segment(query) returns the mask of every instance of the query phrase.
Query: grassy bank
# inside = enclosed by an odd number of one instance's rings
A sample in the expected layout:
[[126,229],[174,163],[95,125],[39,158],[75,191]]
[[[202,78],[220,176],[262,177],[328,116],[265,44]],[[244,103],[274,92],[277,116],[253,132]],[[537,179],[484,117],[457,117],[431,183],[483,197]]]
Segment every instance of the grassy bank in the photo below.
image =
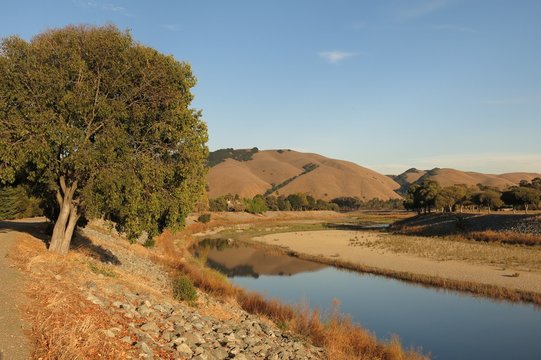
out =
[[268,318],[281,327],[306,338],[313,344],[324,348],[329,359],[345,360],[352,359],[425,359],[428,358],[415,350],[404,350],[396,337],[389,342],[381,342],[372,334],[366,330],[352,323],[350,319],[340,314],[337,306],[327,317],[322,318],[317,310],[310,310],[306,307],[295,308],[275,300],[268,300],[256,293],[246,291],[230,284],[224,276],[215,271],[205,267],[190,255],[187,249],[196,241],[192,235],[210,230],[215,224],[196,224],[189,226],[180,236],[174,236],[166,231],[157,241],[158,247],[163,249],[167,256],[156,257],[155,261],[159,262],[181,274],[187,275],[199,289],[219,298],[232,298],[244,309],[251,313],[261,315]]

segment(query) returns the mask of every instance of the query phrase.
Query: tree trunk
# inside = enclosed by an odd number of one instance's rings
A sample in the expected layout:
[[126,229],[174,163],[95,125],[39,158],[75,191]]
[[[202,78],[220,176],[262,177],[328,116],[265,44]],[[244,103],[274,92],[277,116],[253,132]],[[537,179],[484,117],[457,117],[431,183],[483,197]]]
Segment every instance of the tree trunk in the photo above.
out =
[[60,209],[59,214],[54,227],[49,248],[49,251],[63,255],[67,254],[73,233],[79,216],[77,212],[77,206],[72,199],[77,186],[77,181],[73,182],[71,186],[67,186],[63,175],[60,179],[61,192],[57,191],[57,199]]

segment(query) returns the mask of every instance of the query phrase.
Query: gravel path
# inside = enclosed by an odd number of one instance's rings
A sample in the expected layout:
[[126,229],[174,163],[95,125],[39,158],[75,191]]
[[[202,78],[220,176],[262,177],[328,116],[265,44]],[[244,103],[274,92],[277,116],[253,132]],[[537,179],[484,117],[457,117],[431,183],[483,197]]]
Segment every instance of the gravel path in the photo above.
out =
[[30,343],[24,333],[25,324],[21,318],[19,307],[24,304],[25,299],[22,290],[23,288],[22,283],[23,279],[21,273],[16,269],[10,266],[10,261],[7,257],[8,252],[14,244],[17,232],[12,230],[9,222],[0,222],[0,360],[8,360],[29,359],[31,356],[31,348]]

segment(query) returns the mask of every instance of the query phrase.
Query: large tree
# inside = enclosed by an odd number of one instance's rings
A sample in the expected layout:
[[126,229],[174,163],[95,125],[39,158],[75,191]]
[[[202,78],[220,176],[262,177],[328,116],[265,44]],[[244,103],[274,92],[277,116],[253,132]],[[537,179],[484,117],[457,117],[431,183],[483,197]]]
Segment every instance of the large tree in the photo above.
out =
[[416,210],[420,215],[423,210],[425,214],[431,212],[432,207],[437,206],[436,200],[438,195],[441,191],[441,187],[439,185],[436,181],[428,180],[424,180],[423,182],[414,184],[409,188],[404,201],[404,207],[408,210]]
[[129,33],[110,26],[72,26],[47,31],[27,41],[15,36],[3,39],[0,47],[0,185],[23,179],[43,198],[47,216],[55,222],[49,250],[59,253],[67,253],[76,224],[84,218],[102,217],[116,221],[119,230],[134,238],[145,230],[151,238],[165,228],[181,226],[204,189],[205,173],[207,130],[199,112],[189,107],[193,97],[190,91],[196,82],[189,65],[135,42]]
[[528,209],[530,205],[537,206],[541,201],[541,191],[535,188],[531,187],[515,186],[506,191],[501,195],[501,199],[507,204],[512,205],[514,209],[516,205],[517,206],[522,206],[527,214]]

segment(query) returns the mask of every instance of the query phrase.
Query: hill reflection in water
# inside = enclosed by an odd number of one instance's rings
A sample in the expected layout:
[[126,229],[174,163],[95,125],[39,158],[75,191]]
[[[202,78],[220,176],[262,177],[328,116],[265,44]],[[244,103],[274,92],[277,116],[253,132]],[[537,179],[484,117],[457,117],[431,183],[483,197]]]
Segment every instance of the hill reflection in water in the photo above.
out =
[[289,276],[300,273],[317,271],[326,268],[326,265],[304,260],[289,256],[277,253],[270,253],[266,250],[254,248],[235,243],[225,239],[205,239],[192,248],[192,253],[197,257],[205,261],[207,266],[217,270],[229,277],[237,277],[239,276],[257,278],[261,275],[270,275]]

